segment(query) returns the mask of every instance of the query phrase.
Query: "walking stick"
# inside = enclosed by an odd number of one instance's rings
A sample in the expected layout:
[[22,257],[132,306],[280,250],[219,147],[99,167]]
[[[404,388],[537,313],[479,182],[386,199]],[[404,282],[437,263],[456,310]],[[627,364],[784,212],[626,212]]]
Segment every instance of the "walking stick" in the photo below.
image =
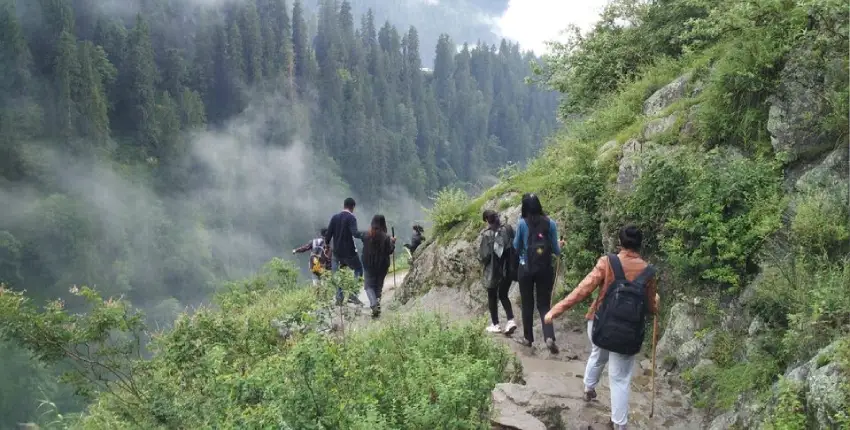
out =
[[653,320],[653,332],[652,355],[652,360],[651,367],[652,365],[651,376],[651,407],[649,415],[650,418],[653,417],[654,411],[655,393],[656,395],[655,382],[655,371],[656,353],[657,331],[657,315],[654,315]]
[[[393,252],[392,257],[393,279],[394,289],[397,289],[396,280],[395,257],[394,259],[395,252]],[[395,236],[394,231],[394,227],[391,227],[392,237],[394,238]]]

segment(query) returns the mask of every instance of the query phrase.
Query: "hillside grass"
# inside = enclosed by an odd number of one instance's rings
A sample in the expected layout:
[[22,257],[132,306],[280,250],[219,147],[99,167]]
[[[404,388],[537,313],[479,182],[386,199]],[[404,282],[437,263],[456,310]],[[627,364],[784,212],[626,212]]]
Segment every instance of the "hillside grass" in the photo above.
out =
[[[638,224],[645,231],[645,255],[662,269],[661,297],[667,305],[682,297],[703,297],[706,326],[702,334],[718,329],[730,304],[761,274],[754,297],[744,303],[749,313],[768,322],[767,334],[758,335],[756,356],[747,357],[742,342],[733,341],[747,336],[746,327],[716,337],[707,354],[717,364],[701,373],[687,374],[700,405],[717,412],[732,408],[742,393],[761,399],[788,368],[812,358],[819,349],[850,334],[848,293],[850,262],[850,211],[847,206],[847,183],[827,184],[817,190],[789,195],[783,187],[786,169],[800,163],[785,153],[774,153],[767,130],[770,97],[779,86],[780,72],[791,56],[824,80],[820,89],[829,109],[816,123],[821,137],[845,146],[848,138],[847,29],[846,5],[834,0],[812,0],[804,2],[723,0],[719,3],[674,1],[642,9],[624,1],[613,2],[603,15],[603,21],[590,34],[574,38],[553,56],[543,73],[546,83],[569,94],[562,109],[564,127],[525,169],[509,172],[499,184],[471,200],[456,194],[440,203],[454,218],[439,231],[436,240],[472,239],[484,204],[507,194],[538,193],[547,212],[557,219],[565,244],[564,288],[554,298],[563,297],[590,269],[603,250],[601,239],[626,222]],[[687,72],[691,77],[685,96],[656,116],[678,115],[673,130],[653,139],[659,150],[641,161],[644,169],[632,192],[624,196],[614,190],[623,143],[640,135],[650,118],[642,114],[643,102],[655,91]],[[779,397],[795,412],[773,423],[774,428],[797,428],[808,412],[788,395]],[[625,30],[612,23],[619,18],[639,23]],[[626,71],[620,78],[606,80],[604,76],[615,72],[614,63]],[[683,134],[678,130],[690,119],[693,133]]]

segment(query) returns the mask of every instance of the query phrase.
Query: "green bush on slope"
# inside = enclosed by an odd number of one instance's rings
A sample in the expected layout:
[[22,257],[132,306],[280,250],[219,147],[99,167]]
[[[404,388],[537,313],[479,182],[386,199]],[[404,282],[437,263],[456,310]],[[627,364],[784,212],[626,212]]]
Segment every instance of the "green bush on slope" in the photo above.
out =
[[[75,351],[99,350],[104,354],[81,357],[103,367],[79,374],[100,384],[79,382],[95,400],[83,417],[65,423],[76,428],[232,428],[353,429],[436,428],[489,429],[490,394],[494,385],[509,378],[508,371],[518,367],[505,347],[495,345],[473,324],[449,325],[438,316],[418,315],[341,336],[326,333],[341,316],[335,308],[326,308],[338,284],[347,290],[359,287],[349,271],[341,271],[318,289],[296,285],[297,270],[287,263],[275,259],[255,278],[233,283],[215,297],[216,308],[203,307],[178,319],[171,330],[155,335],[150,346],[155,355],[147,362],[127,355],[132,344],[110,340],[128,329],[142,329],[140,317],[126,302],[102,299],[92,290],[82,289],[93,310],[85,315],[67,315],[57,303],[41,313],[21,294],[5,290],[0,294],[1,323],[10,328],[2,333],[20,342],[47,361],[74,359]],[[32,335],[54,332],[46,344]],[[96,378],[99,373],[112,383]]]

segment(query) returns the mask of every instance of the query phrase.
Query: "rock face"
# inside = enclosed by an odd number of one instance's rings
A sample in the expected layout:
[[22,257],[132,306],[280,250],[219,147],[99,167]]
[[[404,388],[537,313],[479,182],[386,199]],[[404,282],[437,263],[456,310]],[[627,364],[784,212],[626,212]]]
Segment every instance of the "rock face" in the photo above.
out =
[[[401,286],[399,299],[403,304],[415,297],[423,294],[433,288],[439,287],[460,289],[469,295],[471,303],[486,304],[486,292],[481,283],[481,268],[476,255],[478,244],[477,238],[471,241],[460,239],[455,240],[448,244],[443,245],[432,242],[427,243],[424,248],[418,249],[415,261]],[[509,194],[492,200],[484,204],[482,209],[491,209],[499,211],[502,220],[512,226],[516,226],[521,214],[521,207],[517,205],[499,210],[500,206],[516,197],[516,194]],[[482,221],[481,228],[485,227]]]
[[687,86],[693,76],[689,73],[679,77],[672,82],[657,91],[644,102],[643,107],[643,114],[649,116],[657,116],[665,109],[686,95]]
[[678,114],[676,113],[671,114],[671,115],[653,120],[646,124],[643,131],[643,140],[649,141],[666,133],[673,129],[676,124],[678,119]]
[[[663,363],[667,363],[668,367],[684,368],[695,365],[699,360],[699,355],[704,347],[704,343],[710,340],[697,339],[696,334],[699,328],[699,319],[689,304],[683,303],[677,303],[671,308],[669,320],[662,336],[659,340],[656,351],[657,359]],[[679,360],[685,362],[680,364]]]
[[780,74],[778,92],[768,100],[770,104],[767,128],[771,136],[771,144],[776,152],[787,152],[793,160],[812,158],[829,150],[834,142],[822,133],[819,121],[830,109],[824,96],[823,73],[817,69],[806,65],[810,54],[804,46],[792,53]]

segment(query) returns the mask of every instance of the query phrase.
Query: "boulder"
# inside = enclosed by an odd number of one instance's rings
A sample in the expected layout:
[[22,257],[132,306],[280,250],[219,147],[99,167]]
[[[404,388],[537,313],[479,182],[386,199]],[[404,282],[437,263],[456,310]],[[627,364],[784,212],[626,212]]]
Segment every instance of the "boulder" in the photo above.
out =
[[[786,372],[785,379],[798,384],[805,398],[805,409],[812,428],[840,428],[836,418],[839,413],[850,411],[850,393],[845,389],[850,382],[850,374],[839,365],[834,359],[841,340],[837,340],[821,350],[810,360]],[[758,428],[766,417],[771,414],[773,405],[779,401],[776,397],[780,391],[778,381],[772,388],[773,397],[762,403],[739,403],[737,411],[742,418],[742,423],[747,427]]]
[[678,113],[674,113],[668,116],[652,120],[645,125],[642,136],[645,141],[648,141],[658,137],[671,130],[675,126],[678,119]]
[[690,72],[679,77],[670,83],[653,93],[643,104],[643,114],[649,116],[657,116],[665,109],[686,95],[687,86],[692,76]]
[[641,156],[653,149],[656,145],[650,142],[643,143],[636,139],[630,139],[623,145],[622,152],[622,157],[620,161],[617,179],[617,192],[629,192],[633,190],[635,181],[639,178],[642,172],[643,163],[641,161]]
[[[675,359],[678,366],[679,351],[689,340],[695,340],[696,333],[699,328],[698,319],[697,315],[692,310],[690,305],[685,303],[677,303],[670,309],[670,316],[666,327],[662,336],[657,345],[656,354],[658,358],[664,362],[669,362],[670,358]],[[689,345],[682,353],[682,358],[690,358],[688,351],[693,345]]]
[[794,188],[799,192],[807,192],[833,186],[843,181],[847,180],[847,176],[848,153],[847,148],[840,148],[831,152],[818,163],[812,165],[796,180]]
[[780,74],[777,92],[767,100],[770,105],[767,126],[774,151],[788,153],[791,160],[808,159],[815,157],[831,149],[834,141],[823,133],[820,121],[830,109],[824,94],[824,72],[818,68],[810,66],[812,51],[807,47],[801,46],[789,54],[788,60]]
[[478,271],[479,267],[473,244],[463,239],[459,239],[448,244],[441,246],[432,242],[427,243],[412,264],[411,268],[401,286],[399,299],[401,303],[405,303],[409,300],[426,292],[432,287],[464,287],[468,290],[473,281],[480,278]]

